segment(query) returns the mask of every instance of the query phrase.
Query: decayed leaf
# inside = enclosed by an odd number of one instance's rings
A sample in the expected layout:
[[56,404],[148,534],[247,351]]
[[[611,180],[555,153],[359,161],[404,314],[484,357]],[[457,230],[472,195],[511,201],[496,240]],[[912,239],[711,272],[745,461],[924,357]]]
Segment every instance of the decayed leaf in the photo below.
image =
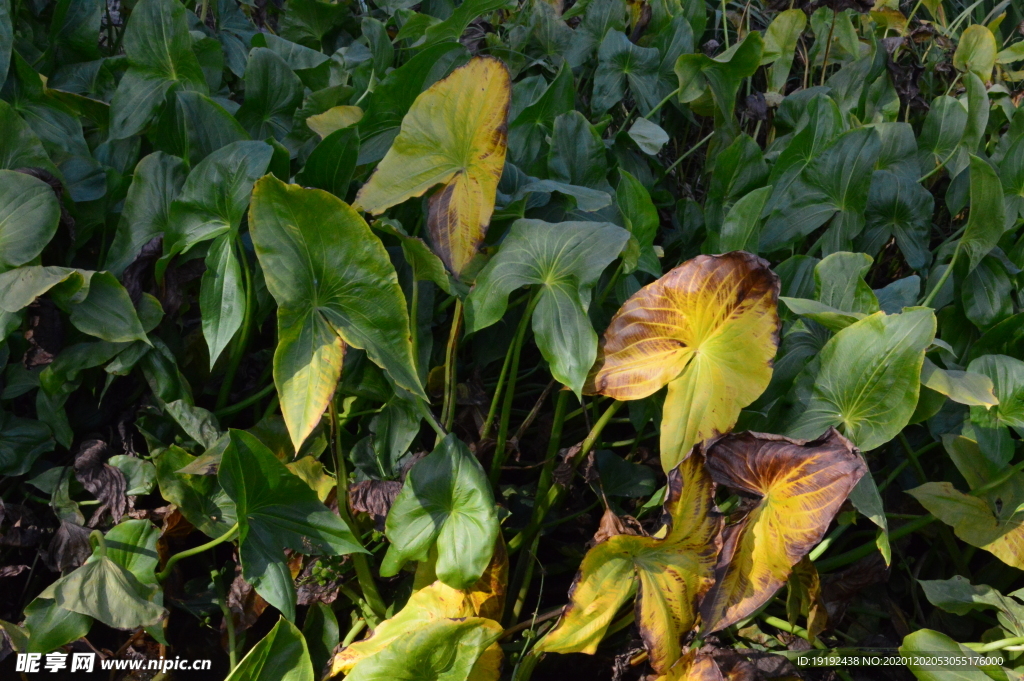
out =
[[694,444],[733,428],[741,409],[754,401],[766,388],[772,376],[773,359],[778,348],[780,325],[777,309],[780,282],[765,260],[740,250],[722,255],[697,256],[631,296],[613,318],[604,336],[588,391],[624,400],[646,398],[668,383],[661,437],[662,465],[670,471]]
[[1005,512],[998,515],[992,510],[986,500],[959,492],[950,482],[930,482],[907,491],[930,512],[943,522],[953,527],[956,536],[970,545],[985,549],[1007,564],[1024,570],[1024,511],[1018,511],[1011,505],[1004,506]]
[[712,655],[699,652],[695,649],[689,649],[665,675],[657,677],[656,681],[726,681]]
[[759,502],[742,520],[726,528],[714,586],[701,605],[702,620],[708,631],[720,630],[748,616],[766,602],[787,580],[793,567],[818,543],[841,505],[867,469],[861,456],[851,443],[832,427],[823,436],[811,441],[795,440],[776,435],[750,432],[725,436],[707,447],[707,463],[715,482],[761,498]]
[[714,485],[704,465],[704,457],[697,451],[670,472],[665,507],[666,528],[655,537],[623,535],[614,536],[592,548],[585,556],[571,593],[571,599],[557,627],[536,645],[535,651],[564,653],[577,652],[593,654],[617,612],[639,587],[636,603],[636,619],[653,667],[660,673],[666,673],[682,654],[681,639],[691,631],[696,621],[698,601],[711,588],[713,568],[719,552],[722,520],[714,509]]
[[125,477],[120,470],[105,463],[110,453],[106,443],[100,440],[89,440],[83,443],[75,458],[74,467],[76,479],[101,502],[88,523],[88,527],[96,527],[105,512],[109,511],[114,524],[119,522],[125,511],[127,503]]
[[489,225],[506,152],[507,120],[511,92],[509,72],[501,61],[488,57],[476,57],[427,89],[416,99],[403,120],[400,133],[370,179],[357,194],[354,207],[378,215],[391,206],[422,194],[439,184],[445,185],[429,198],[428,226],[434,248],[451,271],[458,276],[476,253]]

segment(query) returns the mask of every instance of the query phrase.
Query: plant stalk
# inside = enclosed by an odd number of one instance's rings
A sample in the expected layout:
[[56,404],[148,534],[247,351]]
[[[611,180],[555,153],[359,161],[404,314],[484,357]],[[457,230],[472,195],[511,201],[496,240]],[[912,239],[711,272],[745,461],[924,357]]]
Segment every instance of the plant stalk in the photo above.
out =
[[459,337],[462,326],[463,316],[463,307],[461,299],[455,298],[454,314],[446,349],[444,399],[442,408],[441,421],[445,430],[450,430],[453,424],[456,409],[457,393],[457,367],[456,367]]
[[158,582],[163,582],[170,574],[174,566],[180,561],[184,559],[204,552],[222,543],[232,540],[237,536],[239,529],[237,521],[231,528],[219,537],[199,546],[175,554],[170,557],[165,565],[164,569],[156,574],[156,578]]

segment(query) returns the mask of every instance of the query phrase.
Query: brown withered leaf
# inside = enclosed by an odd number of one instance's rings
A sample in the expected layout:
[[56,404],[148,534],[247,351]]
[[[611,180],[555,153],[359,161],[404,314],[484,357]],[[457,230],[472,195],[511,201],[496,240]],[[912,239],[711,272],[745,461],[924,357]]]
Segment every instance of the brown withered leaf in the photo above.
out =
[[716,573],[716,583],[702,603],[701,614],[707,631],[716,631],[747,617],[767,601],[787,581],[792,569],[821,539],[838,510],[867,469],[859,451],[833,427],[822,436],[812,441],[796,440],[777,435],[751,432],[728,435],[703,446],[712,478],[718,483],[758,498],[757,504],[739,521],[726,528]]
[[823,600],[820,579],[814,564],[805,555],[794,567],[789,579],[787,602],[787,614],[791,623],[795,623],[799,618],[805,618],[807,622],[807,629],[812,644],[828,624],[828,614]]
[[664,676],[653,675],[648,677],[649,681],[726,681],[713,656],[703,650],[689,649]]
[[28,328],[24,334],[25,339],[29,341],[30,347],[26,350],[23,360],[23,366],[27,369],[50,365],[63,346],[63,325],[60,311],[52,300],[45,298],[38,298],[28,307],[27,324]]
[[19,504],[10,503],[4,504],[0,499],[0,545],[16,547],[29,547],[38,545],[48,531],[37,516],[29,507]]
[[90,529],[74,523],[62,520],[60,526],[54,535],[43,557],[48,567],[55,572],[63,572],[80,567],[93,552],[89,542]]
[[595,533],[592,540],[589,545],[596,545],[616,535],[636,535],[637,533],[627,526],[618,515],[613,512],[610,508],[606,508],[602,516],[598,529]]
[[823,602],[830,622],[837,623],[843,619],[847,607],[857,595],[870,586],[887,582],[889,577],[889,568],[885,563],[884,557],[877,551],[858,561],[843,571],[826,575],[821,579],[822,585]]
[[126,481],[123,474],[120,470],[105,463],[111,454],[106,443],[100,440],[87,440],[82,443],[74,461],[75,477],[89,492],[101,502],[86,525],[93,528],[98,525],[104,513],[109,512],[113,523],[119,522],[126,510],[127,505],[126,490]]
[[134,305],[138,306],[143,290],[143,282],[144,276],[149,269],[163,254],[163,235],[157,235],[144,245],[134,260],[124,271],[121,276],[121,282],[127,291]]
[[12,577],[16,576],[29,569],[28,565],[21,564],[19,565],[9,565],[0,567],[0,579]]
[[491,561],[481,577],[471,588],[468,595],[473,607],[474,612],[477,616],[500,621],[504,611],[509,569],[509,559],[504,539],[499,532]]
[[398,481],[365,480],[353,484],[349,489],[349,506],[352,511],[366,513],[373,519],[377,531],[383,531],[386,517],[396,497],[402,488],[402,483]]
[[241,567],[236,567],[236,575],[230,587],[227,600],[228,607],[234,617],[236,635],[252,627],[269,605],[258,593],[255,589],[241,577]]

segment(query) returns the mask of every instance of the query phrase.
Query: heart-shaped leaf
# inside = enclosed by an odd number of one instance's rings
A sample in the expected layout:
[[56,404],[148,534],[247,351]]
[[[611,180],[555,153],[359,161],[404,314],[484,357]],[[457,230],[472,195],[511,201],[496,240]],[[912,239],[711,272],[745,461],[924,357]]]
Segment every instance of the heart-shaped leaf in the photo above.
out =
[[837,427],[862,450],[869,451],[889,441],[906,426],[917,405],[924,354],[935,335],[935,315],[930,308],[911,308],[901,314],[891,316],[879,311],[845,328],[828,341],[819,354],[820,368],[813,380],[813,388],[809,397],[801,400],[794,423],[788,429],[787,434],[793,437],[809,438],[831,426]]
[[714,508],[714,485],[704,465],[704,457],[696,451],[670,472],[664,508],[665,527],[652,537],[617,534],[596,545],[585,556],[571,592],[571,599],[558,625],[536,645],[535,651],[563,653],[578,652],[593,654],[619,609],[637,590],[636,619],[653,668],[664,675],[681,655],[680,639],[690,632],[696,622],[698,603],[714,582],[714,566],[718,557],[722,519]]
[[436,547],[437,554],[436,573],[439,579],[452,587],[462,589],[472,586],[482,575],[490,562],[499,528],[494,498],[486,475],[479,462],[462,442],[450,434],[426,457],[417,462],[409,471],[402,489],[391,508],[386,520],[386,534],[391,543],[381,567],[381,576],[393,576],[410,560],[425,561],[431,549]]
[[777,309],[780,281],[763,259],[740,251],[716,256],[697,256],[634,294],[612,318],[587,390],[623,400],[641,399],[668,385],[661,431],[661,454],[663,469],[671,470],[694,444],[733,428],[741,409],[754,401],[766,388],[772,376],[772,361],[778,348],[780,325]]
[[344,344],[366,350],[370,359],[386,370],[397,384],[417,395],[424,396],[413,361],[408,313],[395,271],[381,242],[352,208],[327,192],[287,185],[270,175],[256,183],[252,200],[250,233],[270,291],[278,303],[278,345],[274,358],[274,379],[280,396],[283,415],[296,450],[314,428],[326,408],[340,375]]
[[427,222],[433,246],[452,273],[459,275],[476,253],[486,232],[494,206],[497,183],[501,175],[506,151],[506,128],[510,94],[510,80],[507,68],[498,59],[478,57],[429,88],[416,99],[403,120],[400,133],[370,179],[357,194],[355,207],[377,215],[392,206],[422,194],[440,183],[443,187],[430,196]]
[[579,394],[597,353],[597,336],[587,316],[592,290],[604,270],[620,253],[629,239],[628,231],[609,223],[571,222],[552,224],[537,220],[517,220],[512,226],[499,251],[478,275],[476,283],[466,301],[467,332],[474,332],[498,322],[506,311],[509,293],[522,286],[534,285],[538,289],[534,299],[533,324],[538,346],[556,379]]
[[208,86],[198,60],[192,50],[192,40],[189,33],[186,8],[174,0],[142,0],[133,9],[124,31],[123,44],[130,66],[119,83],[111,103],[110,122],[110,137],[115,140],[128,138],[139,133],[150,123],[169,92],[176,88],[207,93]]
[[295,589],[284,555],[285,547],[300,553],[323,555],[338,555],[365,551],[344,521],[324,506],[309,485],[290,471],[254,436],[244,431],[232,430],[230,434],[231,443],[224,453],[218,475],[221,485],[236,507],[243,577],[269,602],[292,621],[295,615]]
[[105,555],[97,554],[85,564],[51,586],[55,603],[61,608],[89,616],[117,629],[134,629],[138,627],[155,625],[164,617],[166,610],[152,600],[158,590],[155,586],[142,583],[133,573]]
[[661,99],[658,83],[661,60],[657,48],[641,47],[632,43],[622,31],[611,30],[605,36],[598,51],[598,66],[594,76],[594,88],[591,108],[595,114],[604,112],[620,101],[625,94],[625,86],[628,81],[631,95],[639,107],[641,115],[647,115]]
[[976,24],[967,27],[962,33],[956,50],[953,57],[953,65],[959,70],[972,72],[984,81],[991,79],[999,48],[995,36],[988,27],[980,24]]
[[702,619],[708,632],[722,629],[748,616],[768,601],[787,580],[793,567],[820,541],[839,508],[867,470],[867,466],[851,442],[830,427],[822,437],[811,441],[795,440],[775,435],[751,432],[725,436],[707,447],[707,465],[715,482],[761,498],[742,520],[726,528],[714,585],[701,606]]

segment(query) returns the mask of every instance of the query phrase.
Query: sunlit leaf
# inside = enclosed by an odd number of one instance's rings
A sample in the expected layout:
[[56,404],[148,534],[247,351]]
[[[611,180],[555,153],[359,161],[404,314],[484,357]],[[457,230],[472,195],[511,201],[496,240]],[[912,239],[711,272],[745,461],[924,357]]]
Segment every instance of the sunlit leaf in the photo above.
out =
[[960,35],[960,39],[953,57],[953,66],[962,71],[970,71],[983,80],[991,80],[992,72],[997,57],[998,45],[995,37],[990,29],[984,25],[976,24],[967,27]]
[[306,641],[302,634],[293,623],[282,617],[268,634],[255,645],[229,674],[226,681],[314,681],[317,677],[314,672]]
[[702,621],[709,632],[722,629],[750,615],[768,601],[787,580],[793,567],[820,541],[836,513],[861,477],[867,473],[867,467],[854,445],[832,428],[816,440],[793,440],[777,435],[750,433],[726,436],[707,447],[707,465],[715,482],[760,498],[758,503],[739,521],[726,528],[714,586],[701,605]]
[[490,562],[499,528],[494,500],[487,477],[478,461],[463,443],[449,434],[429,455],[416,463],[409,471],[404,486],[393,504],[386,523],[386,533],[391,543],[381,568],[381,575],[388,576],[396,574],[409,560],[424,561],[433,546],[437,551],[436,575],[445,583],[456,588],[469,588],[480,578]]
[[698,603],[714,582],[713,569],[718,556],[722,520],[714,507],[714,484],[705,468],[703,454],[696,452],[671,471],[664,508],[666,526],[653,537],[615,535],[594,547],[585,556],[560,622],[534,649],[538,652],[580,652],[593,654],[619,610],[636,591],[636,619],[653,667],[664,675],[682,654],[680,639],[689,633],[696,623]]
[[402,129],[388,153],[356,197],[355,207],[378,215],[389,207],[422,194],[439,184],[444,186],[430,196],[427,223],[434,248],[451,271],[458,276],[473,257],[482,242],[493,211],[497,183],[502,171],[506,148],[506,129],[511,83],[506,67],[497,59],[478,57],[429,88],[416,99],[403,120]]
[[717,256],[699,256],[678,267],[627,300],[609,323],[588,390],[622,400],[641,399],[668,385],[661,436],[662,467],[670,471],[696,443],[729,430],[734,425],[741,409],[755,400],[766,388],[772,376],[772,361],[778,348],[780,325],[777,309],[780,282],[764,260],[741,251]]

